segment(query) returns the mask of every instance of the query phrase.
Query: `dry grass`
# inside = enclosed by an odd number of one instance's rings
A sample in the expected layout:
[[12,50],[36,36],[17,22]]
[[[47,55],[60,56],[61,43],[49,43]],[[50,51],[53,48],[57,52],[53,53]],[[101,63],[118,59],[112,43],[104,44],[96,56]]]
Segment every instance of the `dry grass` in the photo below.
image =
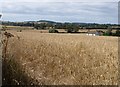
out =
[[15,35],[20,37],[19,39],[16,37],[9,39],[9,42],[7,54],[8,58],[12,58],[18,62],[25,71],[24,72],[31,78],[38,82],[37,84],[56,85],[61,85],[65,84],[66,85],[93,85],[91,84],[98,85],[114,85],[118,84],[118,38],[116,37],[90,36],[74,34],[54,34],[30,32],[21,32],[23,33],[17,32],[11,32]]
[[21,26],[23,27],[19,26],[6,26],[7,28],[5,29],[9,30],[13,30],[17,31],[22,30],[33,30],[34,28],[35,27],[31,27]]

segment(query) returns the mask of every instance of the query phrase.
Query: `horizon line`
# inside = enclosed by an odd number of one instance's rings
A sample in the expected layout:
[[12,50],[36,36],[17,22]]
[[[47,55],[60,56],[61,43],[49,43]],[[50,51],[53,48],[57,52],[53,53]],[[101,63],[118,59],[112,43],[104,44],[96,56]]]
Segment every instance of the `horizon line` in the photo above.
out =
[[61,22],[63,21],[59,21],[49,20],[44,19],[40,20],[30,20],[20,21],[16,21],[4,20],[0,20],[0,21],[5,22],[28,22],[32,21],[36,22],[41,21],[49,21],[59,23],[79,23],[92,24],[114,24],[112,25],[116,24],[114,25],[119,25],[119,23],[103,23],[91,22],[77,22],[79,21],[73,22],[67,21]]

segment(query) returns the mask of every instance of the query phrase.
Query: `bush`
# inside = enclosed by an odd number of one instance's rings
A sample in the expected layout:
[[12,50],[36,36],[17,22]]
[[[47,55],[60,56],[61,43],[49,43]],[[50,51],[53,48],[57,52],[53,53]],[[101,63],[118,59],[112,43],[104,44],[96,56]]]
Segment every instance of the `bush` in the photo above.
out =
[[54,29],[49,29],[49,33],[59,33],[58,30]]
[[19,31],[22,32],[22,30]]
[[70,24],[66,24],[65,29],[66,32],[67,30],[67,33],[71,33],[74,32],[75,33],[79,31],[79,26],[78,25]]
[[106,33],[108,36],[112,36],[112,29],[110,28],[108,28],[106,32]]
[[102,35],[107,36],[112,36],[113,35],[112,30],[113,29],[108,28],[107,31]]
[[115,34],[117,35],[115,36],[120,36],[120,30],[118,29],[117,29]]
[[110,34],[108,33],[104,33],[103,36],[110,36]]

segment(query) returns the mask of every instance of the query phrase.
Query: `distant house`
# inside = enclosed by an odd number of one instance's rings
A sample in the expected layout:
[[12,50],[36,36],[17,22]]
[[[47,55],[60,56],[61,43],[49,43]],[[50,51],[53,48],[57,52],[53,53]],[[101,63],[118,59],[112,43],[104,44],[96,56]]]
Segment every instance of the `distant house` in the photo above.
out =
[[106,32],[104,32],[100,30],[96,31],[96,33],[97,36],[101,36]]
[[89,32],[85,35],[94,36],[101,36],[105,33],[104,32],[99,30],[100,31],[97,30],[95,31],[87,31]]

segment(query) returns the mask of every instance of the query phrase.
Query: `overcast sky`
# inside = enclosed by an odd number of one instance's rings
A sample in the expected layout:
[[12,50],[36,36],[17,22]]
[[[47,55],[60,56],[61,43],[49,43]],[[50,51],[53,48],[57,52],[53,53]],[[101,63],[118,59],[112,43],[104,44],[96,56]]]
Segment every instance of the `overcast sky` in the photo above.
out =
[[86,0],[82,1],[74,0],[69,0],[69,3],[68,0],[58,0],[57,2],[54,0],[41,0],[43,1],[37,0],[1,0],[0,7],[1,8],[0,11],[3,16],[2,15],[2,20],[9,21],[27,21],[50,20],[60,22],[77,22],[94,23],[118,23],[118,2],[114,0],[114,2],[109,0],[104,0],[99,1],[99,0],[97,2],[93,0],[91,2]]

